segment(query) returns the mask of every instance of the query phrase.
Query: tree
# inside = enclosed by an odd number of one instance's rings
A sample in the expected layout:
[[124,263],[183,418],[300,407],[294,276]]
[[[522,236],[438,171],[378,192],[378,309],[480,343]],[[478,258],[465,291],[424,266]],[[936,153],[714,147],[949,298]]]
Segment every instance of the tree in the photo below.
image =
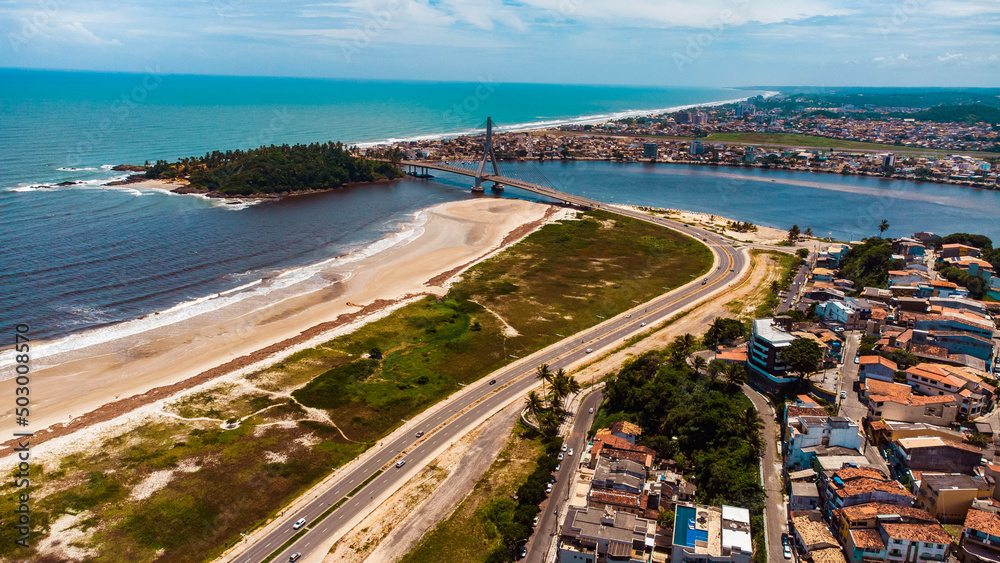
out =
[[890,228],[890,225],[887,220],[883,219],[880,223],[878,227],[879,233],[880,238],[882,234],[883,233]]
[[788,241],[793,243],[796,242],[801,233],[798,225],[793,225],[788,232]]
[[811,228],[807,228],[804,232],[804,235],[807,237],[812,237],[814,234]]
[[705,369],[708,365],[708,361],[704,357],[700,356],[693,356],[691,364],[696,374],[700,375],[701,371]]
[[801,248],[796,251],[796,256],[804,260],[809,257],[810,251],[806,248]]
[[537,416],[537,413],[542,409],[544,404],[542,399],[535,390],[533,390],[528,393],[527,398],[527,405],[532,414]]
[[379,360],[383,358],[383,354],[379,347],[375,346],[370,349],[369,353],[369,357],[372,359]]
[[553,376],[551,372],[548,364],[542,364],[536,368],[536,378],[542,381],[542,391],[544,396],[545,384],[552,381]]
[[703,337],[703,345],[708,348],[712,348],[721,343],[743,337],[745,333],[745,328],[742,322],[736,319],[716,317]]
[[785,364],[789,370],[803,377],[817,370],[820,362],[823,356],[823,352],[818,343],[811,339],[807,338],[798,338],[788,346],[781,349],[778,354],[778,360]]
[[741,385],[747,382],[747,374],[742,365],[736,363],[732,363],[727,365],[724,371],[728,384],[736,386]]

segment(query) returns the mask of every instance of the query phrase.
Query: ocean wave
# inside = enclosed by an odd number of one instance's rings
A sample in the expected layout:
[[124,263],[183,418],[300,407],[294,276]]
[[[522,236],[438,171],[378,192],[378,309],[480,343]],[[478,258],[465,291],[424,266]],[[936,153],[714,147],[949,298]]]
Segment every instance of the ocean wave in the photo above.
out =
[[[40,357],[48,357],[110,342],[167,326],[255,298],[262,300],[260,307],[267,306],[321,289],[329,285],[329,281],[316,275],[331,268],[348,265],[413,241],[424,232],[424,227],[432,207],[411,214],[398,224],[396,231],[382,238],[338,256],[305,266],[276,271],[260,271],[231,274],[233,280],[255,276],[251,280],[230,289],[182,302],[166,309],[139,318],[108,325],[63,337],[49,342],[38,342],[32,347]],[[65,312],[96,321],[111,321],[106,310],[95,308],[74,308]],[[339,273],[341,283],[352,276],[349,269]],[[11,358],[0,359],[0,368],[12,365]],[[267,300],[268,295],[282,291],[278,300]]]

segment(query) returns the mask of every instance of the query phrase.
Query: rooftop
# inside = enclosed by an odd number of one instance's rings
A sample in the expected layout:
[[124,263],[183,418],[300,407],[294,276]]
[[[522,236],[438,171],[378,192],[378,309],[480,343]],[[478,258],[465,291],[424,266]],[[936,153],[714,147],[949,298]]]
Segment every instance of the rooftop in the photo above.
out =
[[796,532],[805,546],[817,546],[826,543],[833,545],[839,545],[836,539],[832,534],[828,526],[821,521],[815,521],[806,515],[795,516],[793,512],[792,521],[793,525]]
[[795,340],[795,337],[774,324],[774,320],[770,318],[765,319],[757,319],[753,321],[753,332],[761,338],[769,342],[776,347],[781,347],[789,345]]
[[926,437],[902,438],[896,441],[903,449],[909,452],[915,449],[934,447],[949,447],[973,452],[980,453],[981,449],[971,445],[949,440],[937,436]]
[[933,491],[938,491],[951,489],[956,490],[986,490],[990,488],[985,479],[981,477],[958,473],[931,473],[923,472],[921,480],[921,487],[926,486]]
[[951,536],[944,531],[940,524],[936,523],[912,524],[890,523],[883,523],[882,527],[890,538],[912,541],[928,542],[948,545],[952,542]]
[[965,527],[975,530],[994,537],[1000,537],[1000,514],[976,509],[970,509],[965,520]]
[[876,529],[850,529],[850,533],[855,546],[870,551],[884,551],[886,548],[879,533]]
[[854,522],[882,517],[889,517],[898,516],[905,517],[916,520],[922,520],[928,522],[933,522],[936,520],[929,513],[923,510],[911,507],[898,506],[884,503],[872,502],[842,508],[837,511],[839,514],[843,514],[846,519]]

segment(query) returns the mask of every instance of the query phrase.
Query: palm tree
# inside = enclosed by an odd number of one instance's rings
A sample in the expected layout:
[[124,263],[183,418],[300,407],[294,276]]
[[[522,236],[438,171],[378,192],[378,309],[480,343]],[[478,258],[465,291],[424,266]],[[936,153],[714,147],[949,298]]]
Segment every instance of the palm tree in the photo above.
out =
[[888,220],[883,219],[880,223],[878,227],[879,233],[880,238],[882,234],[883,233],[890,228],[890,224],[886,221]]
[[536,368],[536,378],[542,381],[542,390],[543,396],[545,391],[545,382],[551,382],[553,377],[548,364],[542,364]]
[[533,390],[528,393],[527,398],[527,405],[532,414],[537,417],[537,413],[542,409],[544,405],[543,400],[536,391]]
[[803,234],[807,237],[812,237],[814,233],[813,232],[811,228],[807,228],[804,232]]
[[701,371],[707,367],[708,363],[704,357],[700,356],[694,356],[692,359],[692,367],[697,375],[700,375]]
[[565,375],[558,375],[550,381],[551,394],[550,397],[553,408],[556,409],[560,408],[562,400],[570,394],[570,388],[569,377]]
[[732,385],[741,385],[747,381],[747,377],[746,372],[742,365],[734,363],[726,365],[725,372],[728,383]]
[[697,341],[696,337],[689,333],[675,337],[674,342],[682,353],[686,356],[690,354],[695,348]]

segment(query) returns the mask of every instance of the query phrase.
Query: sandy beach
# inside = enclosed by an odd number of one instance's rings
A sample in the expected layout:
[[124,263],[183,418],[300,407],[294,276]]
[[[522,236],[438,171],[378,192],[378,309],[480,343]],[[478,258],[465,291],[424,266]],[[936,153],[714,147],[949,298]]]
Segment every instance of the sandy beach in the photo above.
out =
[[[46,357],[38,354],[33,358],[31,432],[50,427],[49,436],[62,435],[92,422],[101,421],[191,386],[192,379],[206,381],[285,350],[406,299],[422,294],[445,294],[447,280],[472,263],[523,236],[541,224],[557,208],[522,200],[482,198],[442,204],[423,211],[425,221],[407,239],[378,253],[351,262],[334,261],[309,279],[309,292],[302,295],[302,288],[290,288],[259,298],[249,298],[213,311],[132,335]],[[12,408],[4,409],[3,432],[15,431]],[[14,380],[0,381],[0,392],[14,397]]]

